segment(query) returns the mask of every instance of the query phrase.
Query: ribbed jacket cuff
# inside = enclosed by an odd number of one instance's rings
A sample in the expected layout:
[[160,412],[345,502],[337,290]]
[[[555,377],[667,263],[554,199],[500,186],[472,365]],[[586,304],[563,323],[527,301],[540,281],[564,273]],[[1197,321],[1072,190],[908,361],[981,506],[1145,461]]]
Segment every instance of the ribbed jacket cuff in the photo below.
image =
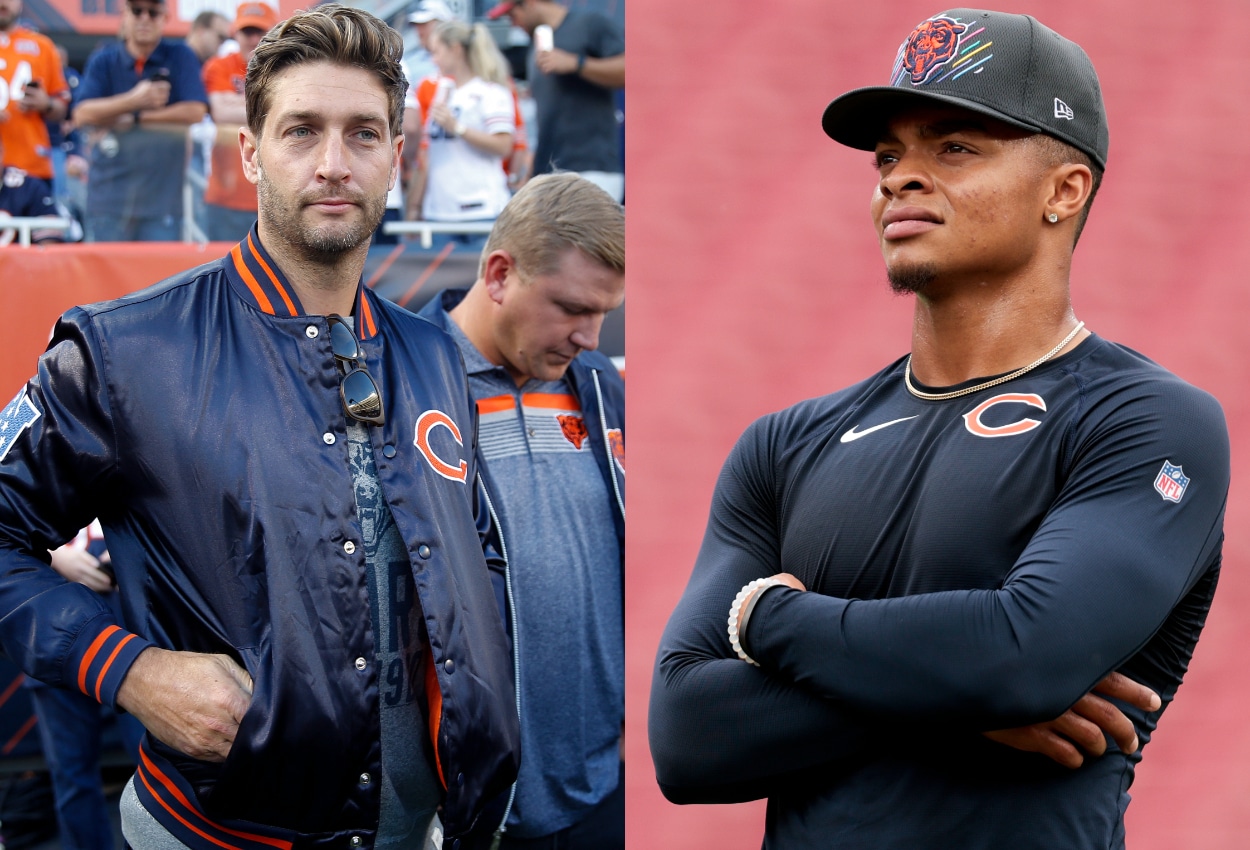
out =
[[98,628],[85,630],[76,640],[69,662],[69,669],[74,672],[73,685],[80,691],[100,702],[116,709],[116,697],[122,681],[137,656],[152,644],[112,623],[101,622]]

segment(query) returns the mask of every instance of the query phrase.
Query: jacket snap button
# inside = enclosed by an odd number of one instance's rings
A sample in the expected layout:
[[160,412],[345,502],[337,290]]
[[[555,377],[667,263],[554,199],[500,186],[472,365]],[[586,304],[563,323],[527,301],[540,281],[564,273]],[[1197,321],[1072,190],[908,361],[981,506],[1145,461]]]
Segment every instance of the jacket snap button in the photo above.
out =
[[310,339],[316,339],[319,333],[318,328],[314,325],[308,325],[305,330],[306,337]]
[[455,668],[454,660],[450,659],[447,659],[444,664],[445,669],[448,674],[453,673]]

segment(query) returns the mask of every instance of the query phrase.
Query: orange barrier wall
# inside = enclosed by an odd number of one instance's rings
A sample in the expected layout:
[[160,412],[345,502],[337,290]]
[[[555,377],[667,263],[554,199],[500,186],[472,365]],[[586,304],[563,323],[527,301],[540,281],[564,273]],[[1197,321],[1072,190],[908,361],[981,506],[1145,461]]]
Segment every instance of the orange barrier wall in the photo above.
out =
[[0,365],[0,395],[6,402],[34,372],[38,355],[44,350],[56,319],[71,306],[111,299],[157,282],[168,276],[222,256],[231,246],[220,242],[199,246],[177,243],[100,243],[87,245],[44,245],[25,249],[10,247],[0,252],[0,314],[9,317],[9,336]]
[[[867,208],[875,180],[869,154],[839,147],[820,132],[820,113],[832,97],[853,87],[885,83],[898,45],[916,23],[947,8],[932,0],[880,3],[819,0],[784,0],[771,4],[629,1],[628,290],[630,509],[627,552],[627,831],[629,848],[676,850],[758,850],[763,832],[764,805],[678,807],[665,802],[657,789],[645,739],[647,698],[658,635],[684,587],[700,543],[716,474],[737,435],[758,415],[860,380],[909,350],[911,300],[889,295]],[[1250,286],[1250,208],[1239,199],[1250,165],[1243,141],[1250,132],[1250,75],[1243,73],[1250,4],[1219,0],[1188,9],[1154,0],[1129,4],[1063,0],[1002,0],[991,7],[1030,13],[1086,47],[1097,66],[1108,106],[1111,144],[1107,175],[1076,255],[1072,279],[1075,312],[1094,332],[1138,349],[1221,399],[1232,431],[1234,464],[1220,589],[1185,683],[1143,756],[1126,822],[1131,850],[1243,850],[1250,845],[1250,688],[1245,659],[1250,640],[1248,438],[1250,434]],[[915,723],[897,731],[920,746],[937,731]]]
[[[201,246],[173,243],[101,243],[0,249],[0,315],[20,317],[6,340],[5,354],[0,360],[0,405],[7,401],[34,372],[36,359],[45,348],[54,321],[69,307],[114,298],[157,282],[169,276],[225,255],[233,245],[229,243],[211,243]],[[449,248],[438,251],[421,249],[415,241],[389,246],[371,246],[363,274],[363,282],[383,297],[415,312],[436,292],[445,288],[471,286],[477,276],[478,252]],[[616,310],[606,317],[600,336],[600,351],[610,356],[624,355],[624,310]]]

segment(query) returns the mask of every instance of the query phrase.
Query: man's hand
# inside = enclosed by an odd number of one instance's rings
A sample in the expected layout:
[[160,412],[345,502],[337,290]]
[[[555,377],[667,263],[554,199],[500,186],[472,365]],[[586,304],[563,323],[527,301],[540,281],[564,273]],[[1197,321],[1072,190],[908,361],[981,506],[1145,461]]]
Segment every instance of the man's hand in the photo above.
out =
[[101,568],[101,561],[84,549],[76,549],[65,545],[51,552],[51,565],[55,571],[70,582],[80,583],[99,593],[105,593],[113,589],[113,581],[111,575]]
[[51,98],[38,81],[31,81],[25,87],[22,98],[18,102],[19,110],[26,113],[34,112],[44,116],[49,110]]
[[251,702],[252,682],[247,672],[227,656],[173,651],[151,647],[141,652],[128,672],[117,695],[117,704],[136,717],[151,734],[164,743],[193,758],[214,762],[224,761],[233,743],[240,722]]
[[168,81],[148,80],[140,80],[129,92],[135,111],[152,110],[167,106],[171,91],[171,85]]
[[89,165],[87,160],[81,156],[76,154],[69,154],[66,159],[66,170],[68,175],[81,178],[86,179],[89,171]]
[[1113,697],[1147,711],[1155,711],[1162,705],[1159,696],[1149,689],[1114,671],[1062,715],[1054,720],[1029,726],[982,733],[988,738],[1019,750],[1042,754],[1062,765],[1074,769],[1083,765],[1084,755],[1101,756],[1106,750],[1106,735],[1110,735],[1124,753],[1131,754],[1137,750],[1138,741],[1133,723],[1115,705],[1097,694]]
[[567,74],[576,73],[578,69],[578,55],[558,48],[554,48],[547,51],[536,51],[534,55],[536,67],[546,74]]

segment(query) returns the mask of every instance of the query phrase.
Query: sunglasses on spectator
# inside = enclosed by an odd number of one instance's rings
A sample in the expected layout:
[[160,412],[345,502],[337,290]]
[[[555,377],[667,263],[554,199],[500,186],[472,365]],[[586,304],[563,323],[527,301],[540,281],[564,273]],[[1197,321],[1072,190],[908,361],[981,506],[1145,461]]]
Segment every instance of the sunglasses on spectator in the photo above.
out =
[[165,11],[163,7],[153,6],[134,6],[127,6],[132,16],[139,18],[146,16],[154,20],[164,15]]
[[364,367],[358,364],[363,360],[363,353],[348,321],[335,314],[331,314],[326,317],[330,327],[332,352],[337,364],[344,373],[340,386],[340,396],[347,415],[355,421],[382,426],[385,421],[382,400],[378,386]]

